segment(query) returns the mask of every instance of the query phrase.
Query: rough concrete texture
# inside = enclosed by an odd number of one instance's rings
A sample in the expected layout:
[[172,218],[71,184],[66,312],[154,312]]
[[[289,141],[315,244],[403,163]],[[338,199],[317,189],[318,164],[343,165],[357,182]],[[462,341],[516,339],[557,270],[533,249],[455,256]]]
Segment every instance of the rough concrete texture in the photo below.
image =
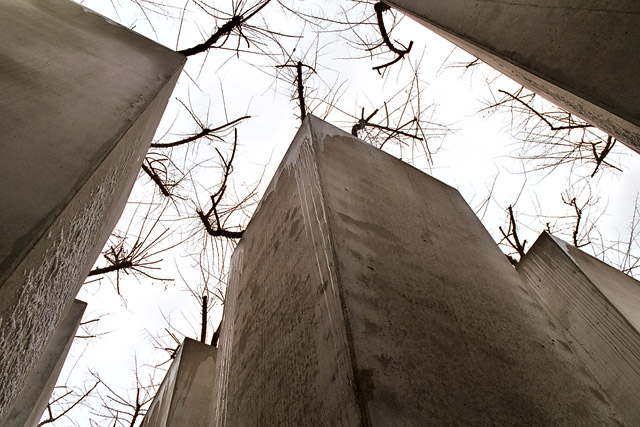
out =
[[87,305],[84,301],[74,300],[71,306],[55,329],[35,366],[28,376],[26,383],[15,401],[14,406],[10,408],[5,417],[0,422],[3,427],[19,427],[36,426],[42,417],[74,339]]
[[0,416],[4,413],[19,390],[58,321],[71,303],[121,213],[184,61],[184,57],[95,14],[74,3],[63,0],[42,1],[25,0],[0,3],[0,93],[4,94],[0,107],[0,180],[4,183],[0,188],[0,353]]
[[213,379],[216,360],[216,348],[206,344],[186,338],[177,354],[158,391],[141,425],[143,427],[196,427],[207,426],[211,419],[210,404],[214,383]]
[[545,232],[539,238],[519,264],[517,270],[526,282],[536,291],[543,305],[566,334],[566,341],[583,360],[586,366],[600,384],[608,399],[613,403],[620,414],[624,416],[626,425],[640,425],[640,317],[640,283],[634,279]]
[[217,361],[212,426],[280,425],[347,425],[378,426],[477,425],[612,425],[619,418],[570,347],[558,344],[565,340],[456,190],[310,115],[302,125],[234,253]]
[[634,54],[640,50],[640,2],[634,0],[525,0],[516,2],[463,0],[384,0],[389,4],[414,18],[425,26],[519,83],[613,135],[636,152],[640,152],[640,84],[640,55]]

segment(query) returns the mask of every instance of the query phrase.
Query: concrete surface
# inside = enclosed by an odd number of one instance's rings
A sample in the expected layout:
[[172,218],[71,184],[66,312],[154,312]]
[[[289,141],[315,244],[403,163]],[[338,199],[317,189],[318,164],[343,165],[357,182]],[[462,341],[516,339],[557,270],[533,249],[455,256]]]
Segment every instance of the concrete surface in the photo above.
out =
[[640,311],[640,282],[547,233],[543,233],[516,268],[523,278],[535,290],[543,304],[566,335],[566,341],[584,361],[585,365],[601,385],[605,394],[625,418],[625,424],[631,426],[640,425],[640,324],[638,315]]
[[570,347],[558,344],[565,340],[457,191],[389,155],[310,115],[301,127],[233,255],[217,362],[211,426],[283,425],[417,426],[434,425],[616,425],[619,417]]
[[640,85],[640,54],[640,2],[633,0],[525,0],[518,1],[463,0],[384,0],[389,4],[412,17],[425,26],[519,83],[616,137],[636,152],[640,152]]
[[13,407],[9,409],[5,418],[0,420],[0,424],[4,427],[19,427],[36,426],[40,420],[46,408],[76,334],[87,305],[84,301],[74,300],[71,306],[55,329],[34,368],[29,374],[25,385],[18,396]]
[[207,426],[211,419],[210,402],[213,391],[213,381],[217,350],[216,348],[186,337],[164,379],[140,427],[196,427]]
[[120,215],[185,59],[180,55],[97,15],[72,2],[61,0],[42,1],[24,0],[0,2],[0,92],[3,96],[0,105],[0,201],[0,385],[0,417],[5,412],[40,354],[50,334],[75,296]]

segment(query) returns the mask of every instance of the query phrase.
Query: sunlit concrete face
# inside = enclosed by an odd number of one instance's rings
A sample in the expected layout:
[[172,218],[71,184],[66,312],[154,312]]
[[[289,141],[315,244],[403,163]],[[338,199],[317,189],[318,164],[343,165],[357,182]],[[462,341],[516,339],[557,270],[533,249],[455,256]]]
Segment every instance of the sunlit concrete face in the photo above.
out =
[[0,339],[0,417],[15,397],[57,323],[72,301],[120,215],[184,61],[184,57],[71,2],[62,0],[42,1],[23,0],[0,3],[0,130],[2,137],[0,150]]
[[598,386],[569,347],[554,344],[565,339],[456,190],[310,115],[302,125],[234,253],[217,358],[212,426],[278,425],[354,425],[374,426],[405,425],[611,425],[619,417],[598,391]]
[[213,375],[216,361],[217,349],[209,345],[186,338],[176,356],[145,416],[142,427],[155,427],[159,426],[168,427],[203,427],[208,426],[211,418],[210,403],[214,386]]
[[635,54],[640,50],[640,3],[634,0],[620,0],[613,2],[606,0],[528,0],[520,2],[456,0],[384,0],[388,4],[412,17],[425,26],[524,86],[614,136],[636,152],[640,152],[640,86],[637,82],[640,76],[640,55]]
[[566,338],[562,344],[568,343],[584,362],[586,366],[600,384],[604,394],[624,417],[625,425],[640,425],[640,406],[637,401],[640,394],[640,315],[640,282],[545,232],[538,239],[517,267],[519,273],[538,295],[543,305],[565,334]]

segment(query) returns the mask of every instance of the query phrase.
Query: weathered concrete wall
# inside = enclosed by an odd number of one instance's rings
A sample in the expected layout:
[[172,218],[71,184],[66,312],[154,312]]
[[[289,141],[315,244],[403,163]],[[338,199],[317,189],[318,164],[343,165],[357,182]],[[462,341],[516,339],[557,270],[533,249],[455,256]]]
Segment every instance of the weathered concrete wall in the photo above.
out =
[[185,337],[183,343],[164,379],[142,423],[141,427],[198,427],[207,426],[211,419],[210,404],[214,386],[214,372],[216,361],[217,348]]
[[403,425],[611,425],[618,417],[569,346],[559,344],[565,340],[457,191],[310,115],[303,124],[234,253],[217,362],[212,426],[274,425],[351,425],[378,426]]
[[545,232],[539,238],[516,268],[523,278],[536,292],[556,323],[562,327],[569,344],[582,359],[589,370],[601,385],[606,395],[625,418],[625,425],[640,425],[640,283],[632,278]]
[[74,3],[61,0],[47,1],[24,0],[0,3],[0,92],[3,96],[0,106],[0,130],[3,142],[0,146],[0,201],[0,367],[0,417],[21,388],[27,373],[38,358],[50,334],[73,299],[121,213],[185,58]]
[[640,84],[640,55],[634,54],[640,50],[640,3],[634,0],[526,0],[514,2],[458,0],[384,0],[389,4],[414,18],[425,26],[526,87],[611,134],[634,150],[640,152]]
[[36,426],[45,410],[74,339],[87,305],[84,301],[74,300],[71,306],[55,329],[34,368],[30,372],[24,387],[20,392],[13,407],[9,409],[5,418],[0,420],[0,424],[4,427],[19,427]]
[[213,400],[214,425],[244,426],[259,425],[358,425],[361,409],[354,390],[355,384],[339,292],[323,199],[308,119],[299,131],[233,255],[230,280],[225,299],[225,309],[216,370],[216,393]]

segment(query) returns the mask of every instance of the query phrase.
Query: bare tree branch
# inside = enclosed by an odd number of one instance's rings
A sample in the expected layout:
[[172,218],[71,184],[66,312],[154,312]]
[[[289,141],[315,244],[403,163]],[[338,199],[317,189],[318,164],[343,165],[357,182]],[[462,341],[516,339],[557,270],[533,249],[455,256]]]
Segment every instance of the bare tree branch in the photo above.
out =
[[183,139],[176,141],[168,143],[155,143],[151,144],[151,148],[169,148],[178,146],[186,144],[191,142],[196,141],[206,136],[209,136],[218,132],[224,130],[229,127],[233,126],[243,120],[251,118],[252,117],[248,115],[246,115],[220,126],[213,128],[203,128],[197,133],[193,135]]
[[200,341],[204,343],[206,340],[207,331],[208,307],[207,308],[208,302],[208,297],[206,294],[202,296],[201,323],[201,334]]
[[315,73],[315,69],[311,66],[305,64],[301,61],[297,61],[295,64],[291,64],[277,65],[276,68],[295,68],[296,72],[296,77],[297,97],[299,105],[300,111],[300,115],[301,121],[304,121],[306,114],[307,109],[305,101],[304,89],[303,72],[302,68],[305,67],[309,68],[311,71]]
[[378,27],[383,41],[390,51],[391,51],[397,55],[397,57],[391,61],[385,64],[373,67],[373,70],[379,71],[396,63],[402,59],[407,54],[411,51],[413,45],[413,41],[410,41],[408,47],[397,48],[391,41],[384,24],[383,13],[391,8],[383,2],[379,2],[374,5]]
[[564,203],[569,206],[573,207],[575,212],[576,218],[574,228],[572,232],[572,242],[575,247],[580,248],[589,245],[590,241],[585,242],[587,243],[580,243],[579,235],[583,213],[583,210],[587,203],[581,207],[578,206],[576,199],[576,196],[570,199],[563,194],[561,196]]
[[596,160],[596,165],[591,177],[594,177],[598,170],[600,166],[604,161],[604,160],[616,143],[616,139],[609,135],[607,138],[606,144],[603,150],[598,155],[596,148],[596,143],[591,143],[594,157]]
[[[503,241],[506,241],[511,248],[514,249],[521,259],[525,254],[525,250],[527,242],[525,239],[521,244],[518,234],[517,226],[513,209],[512,205],[510,205],[507,210],[509,215],[509,226],[506,233],[500,225],[499,229],[503,237]],[[507,257],[511,263],[515,266],[519,263],[513,256],[506,254]]]
[[188,57],[205,52],[211,48],[216,47],[214,46],[221,38],[227,38],[235,30],[241,31],[241,26],[264,8],[271,0],[267,0],[256,6],[247,16],[238,15],[234,15],[221,26],[204,42],[188,49],[179,50],[178,52]]
[[158,174],[152,167],[144,164],[144,161],[149,161],[145,158],[142,164],[142,169],[151,179],[156,185],[161,192],[165,197],[171,197],[171,194]]
[[[225,237],[231,239],[237,239],[241,238],[244,232],[243,230],[238,231],[230,230],[224,227],[218,209],[222,199],[225,194],[229,177],[233,170],[232,164],[234,160],[237,149],[237,130],[235,130],[233,148],[230,158],[227,160],[218,152],[223,165],[223,175],[222,182],[218,190],[210,198],[212,203],[211,207],[206,213],[200,208],[196,209],[197,214],[206,231],[210,236],[217,237]],[[214,224],[211,220],[213,216]],[[235,206],[236,209],[241,206]]]
[[592,127],[592,125],[588,124],[575,124],[560,126],[555,126],[542,114],[525,102],[518,97],[504,90],[500,89],[499,88],[498,92],[503,93],[529,110],[539,118],[546,124],[547,124],[552,131],[567,130],[576,129],[580,129]]
[[58,402],[62,399],[72,394],[73,393],[72,389],[63,395],[50,401],[47,406],[47,410],[48,418],[41,421],[36,425],[40,427],[47,424],[52,423],[65,416],[92,393],[101,382],[99,379],[95,383],[61,412],[56,415],[53,414],[52,405]]

